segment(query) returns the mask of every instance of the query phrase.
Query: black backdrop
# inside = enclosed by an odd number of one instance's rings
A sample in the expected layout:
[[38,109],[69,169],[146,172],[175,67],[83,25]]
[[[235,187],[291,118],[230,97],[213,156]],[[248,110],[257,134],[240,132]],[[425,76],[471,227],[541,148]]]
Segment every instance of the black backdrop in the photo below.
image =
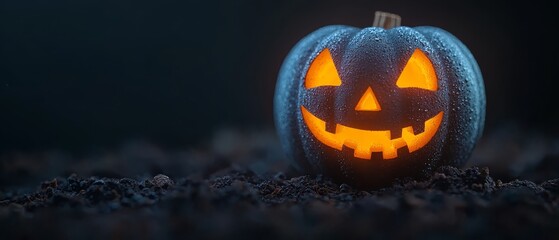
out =
[[332,24],[342,24],[363,27],[372,25],[374,10],[382,10],[401,14],[405,26],[433,25],[446,29],[462,40],[477,58],[484,76],[488,101],[487,118],[487,131],[503,123],[512,121],[551,133],[557,133],[558,105],[553,84],[558,78],[559,63],[557,41],[553,36],[558,26],[557,13],[543,1],[487,3],[471,1],[456,3],[445,1],[365,1],[295,0],[271,2],[252,0],[233,1],[229,0],[214,1],[80,0],[19,0],[15,1],[0,1],[0,152],[54,148],[76,150],[93,146],[110,147],[132,138],[144,138],[164,146],[174,147],[197,143],[221,126],[239,126],[244,128],[272,126],[272,99],[277,73],[284,57],[299,39],[319,27]]

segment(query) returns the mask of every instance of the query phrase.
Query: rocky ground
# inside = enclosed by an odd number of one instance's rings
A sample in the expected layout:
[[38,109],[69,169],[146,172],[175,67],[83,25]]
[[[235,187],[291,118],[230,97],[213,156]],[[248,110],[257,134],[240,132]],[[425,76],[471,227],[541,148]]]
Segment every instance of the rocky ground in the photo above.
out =
[[452,237],[469,238],[503,238],[556,239],[559,232],[559,139],[534,132],[521,131],[519,127],[511,125],[489,132],[481,141],[468,166],[462,169],[443,167],[427,179],[401,181],[388,188],[371,191],[362,191],[345,184],[334,183],[321,176],[308,176],[295,173],[283,157],[271,130],[249,131],[225,130],[219,132],[209,141],[185,150],[165,150],[145,142],[133,141],[113,151],[93,150],[89,153],[71,155],[58,150],[32,154],[8,153],[0,156],[0,239],[140,239],[188,237],[203,239],[228,238],[297,238],[388,238],[443,239]]

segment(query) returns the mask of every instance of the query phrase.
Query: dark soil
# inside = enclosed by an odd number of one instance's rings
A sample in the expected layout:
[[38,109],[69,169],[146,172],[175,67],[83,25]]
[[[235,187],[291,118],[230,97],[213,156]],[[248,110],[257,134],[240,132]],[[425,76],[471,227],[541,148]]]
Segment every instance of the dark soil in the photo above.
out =
[[[556,239],[559,232],[559,154],[557,140],[536,134],[529,136],[541,147],[509,148],[516,138],[502,134],[519,134],[509,131],[496,131],[484,138],[472,158],[471,165],[463,169],[442,166],[431,178],[401,181],[388,188],[371,191],[362,191],[345,184],[334,183],[323,177],[301,175],[290,169],[270,131],[252,132],[229,131],[219,132],[212,141],[196,149],[181,151],[166,151],[144,142],[134,142],[123,146],[118,151],[72,156],[57,152],[49,152],[38,154],[9,154],[1,157],[0,211],[1,239],[160,239],[192,237],[196,239],[241,238],[273,239],[278,238],[312,239],[393,238],[436,239],[456,238],[541,239]],[[490,174],[489,168],[495,169],[498,179]]]

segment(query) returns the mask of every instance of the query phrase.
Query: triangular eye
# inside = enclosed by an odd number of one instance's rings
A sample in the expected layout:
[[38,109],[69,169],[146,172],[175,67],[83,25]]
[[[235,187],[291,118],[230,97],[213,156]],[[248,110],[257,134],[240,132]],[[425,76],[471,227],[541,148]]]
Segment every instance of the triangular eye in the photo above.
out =
[[338,74],[338,72],[332,58],[330,51],[326,48],[319,53],[319,54],[313,61],[306,75],[305,82],[305,88],[308,89],[323,86],[340,86],[342,82]]
[[399,88],[418,88],[433,91],[437,91],[438,88],[437,77],[432,63],[426,55],[420,50],[416,49],[408,61],[397,81],[396,84]]

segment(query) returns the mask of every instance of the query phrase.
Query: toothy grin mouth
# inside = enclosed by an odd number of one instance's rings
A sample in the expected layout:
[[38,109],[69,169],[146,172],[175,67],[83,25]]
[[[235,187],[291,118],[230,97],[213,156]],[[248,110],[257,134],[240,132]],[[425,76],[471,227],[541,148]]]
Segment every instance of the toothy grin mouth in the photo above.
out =
[[441,123],[444,113],[442,111],[424,122],[424,131],[420,133],[415,134],[412,126],[402,127],[401,137],[392,139],[390,130],[364,130],[350,127],[339,124],[336,124],[334,133],[326,131],[326,122],[310,113],[305,107],[301,106],[301,110],[304,121],[311,132],[319,141],[328,146],[341,151],[344,145],[354,150],[354,157],[362,159],[370,160],[372,152],[382,152],[383,159],[393,159],[398,157],[397,149],[407,146],[410,153],[415,151],[421,148],[427,144],[437,132]]

